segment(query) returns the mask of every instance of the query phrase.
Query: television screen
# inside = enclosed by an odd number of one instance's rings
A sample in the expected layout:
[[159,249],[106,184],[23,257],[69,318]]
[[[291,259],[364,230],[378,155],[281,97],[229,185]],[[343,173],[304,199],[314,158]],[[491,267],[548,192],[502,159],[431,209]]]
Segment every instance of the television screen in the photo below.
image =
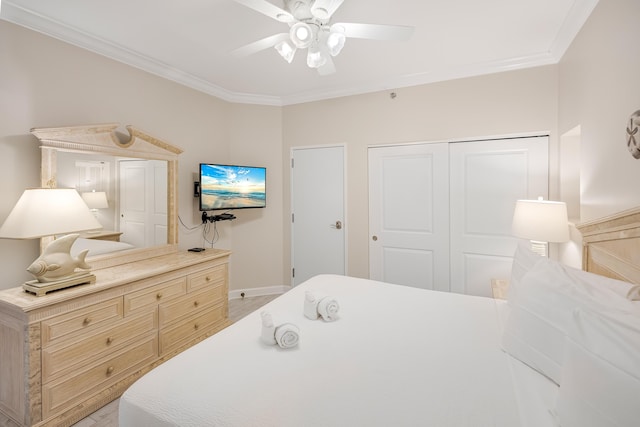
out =
[[266,206],[266,168],[260,167],[200,163],[200,211],[252,208],[262,208]]

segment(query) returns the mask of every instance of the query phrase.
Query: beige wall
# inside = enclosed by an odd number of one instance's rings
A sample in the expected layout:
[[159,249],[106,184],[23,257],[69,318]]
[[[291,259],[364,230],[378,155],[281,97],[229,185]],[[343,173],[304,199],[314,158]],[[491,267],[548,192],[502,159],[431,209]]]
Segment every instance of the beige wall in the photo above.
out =
[[[0,218],[5,219],[25,188],[39,186],[40,156],[37,139],[28,133],[31,128],[114,122],[130,124],[183,149],[179,162],[179,210],[182,220],[189,226],[197,225],[200,221],[193,195],[193,178],[200,162],[225,162],[256,161],[269,169],[270,206],[261,213],[239,214],[233,226],[239,238],[232,240],[229,224],[221,225],[218,247],[233,249],[235,253],[231,271],[231,288],[249,288],[273,283],[281,284],[281,205],[279,198],[281,183],[281,143],[280,108],[237,106],[84,50],[0,20],[0,195]],[[0,289],[16,286],[32,277],[24,270],[38,254],[37,241],[0,240]],[[270,261],[279,267],[261,268],[259,276],[242,265],[256,255],[254,241],[273,242],[276,250],[268,251]],[[181,226],[179,239],[181,249],[203,245],[200,228],[190,232]],[[233,143],[251,144],[259,136],[261,143],[260,148],[253,151],[232,147]],[[255,127],[243,129],[240,120],[250,120]],[[254,159],[251,154],[266,154]]]
[[283,166],[282,161],[282,108],[233,104],[231,110],[229,143],[231,147],[231,157],[236,163],[257,166],[267,166],[267,208],[242,210],[234,213],[239,218],[232,222],[232,242],[231,249],[234,253],[231,260],[234,273],[234,289],[254,288],[275,286],[280,287],[289,283],[282,277],[283,249],[282,216],[283,216],[282,183]]
[[559,129],[560,135],[580,125],[580,177],[581,221],[588,220],[640,205],[640,160],[634,160],[627,150],[625,129],[631,114],[640,109],[640,55],[635,47],[640,39],[640,3],[636,0],[606,0],[599,3],[559,64]]
[[[368,277],[368,214],[367,147],[371,145],[421,141],[440,141],[537,132],[549,132],[551,136],[552,165],[556,163],[557,71],[555,65],[395,90],[397,96],[392,100],[389,91],[284,107],[283,132],[284,139],[283,162],[287,162],[291,147],[346,143],[347,193],[348,261],[347,274],[360,277]],[[285,244],[285,272],[290,271],[290,225],[286,216],[284,220]],[[286,168],[284,177],[285,211],[289,211],[289,168]],[[552,193],[557,186],[553,184]]]

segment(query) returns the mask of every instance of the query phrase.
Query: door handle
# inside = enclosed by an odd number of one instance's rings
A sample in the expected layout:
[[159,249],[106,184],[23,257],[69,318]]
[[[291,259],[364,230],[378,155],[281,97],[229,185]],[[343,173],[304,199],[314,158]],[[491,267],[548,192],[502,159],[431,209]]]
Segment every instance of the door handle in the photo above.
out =
[[342,222],[338,220],[338,221],[335,222],[335,224],[331,224],[330,227],[338,230],[342,229]]

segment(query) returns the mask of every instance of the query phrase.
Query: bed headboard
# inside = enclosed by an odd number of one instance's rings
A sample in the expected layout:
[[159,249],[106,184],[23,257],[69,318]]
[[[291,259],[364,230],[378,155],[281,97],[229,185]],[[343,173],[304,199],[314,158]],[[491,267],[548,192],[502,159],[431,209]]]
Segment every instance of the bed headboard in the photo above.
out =
[[582,266],[584,270],[605,276],[638,284],[640,283],[640,207],[576,225],[583,238],[583,255]]

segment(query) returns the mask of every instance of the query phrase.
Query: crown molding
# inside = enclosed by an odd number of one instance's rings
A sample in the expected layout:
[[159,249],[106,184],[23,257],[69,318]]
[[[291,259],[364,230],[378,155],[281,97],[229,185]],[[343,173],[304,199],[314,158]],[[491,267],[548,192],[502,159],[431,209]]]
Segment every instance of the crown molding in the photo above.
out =
[[230,102],[239,103],[248,103],[266,105],[281,105],[281,100],[277,97],[232,92],[198,77],[141,54],[124,46],[104,40],[19,6],[10,1],[4,0],[2,4],[1,19],[43,34],[59,40],[128,65],[141,70]]
[[556,63],[559,62],[597,5],[599,0],[575,0],[573,5],[551,47],[550,52]]
[[284,106],[381,91],[422,85],[450,80],[528,68],[558,63],[597,4],[599,0],[576,0],[571,9],[549,51],[519,58],[480,63],[460,67],[436,69],[427,72],[391,78],[378,83],[334,88],[323,91],[312,91],[281,97],[247,93],[233,92],[198,77],[175,68],[123,46],[99,38],[41,15],[6,0],[2,2],[2,13],[0,18],[32,30],[150,73],[228,102],[277,106]]
[[378,84],[337,88],[329,91],[308,93],[302,93],[282,98],[282,105],[289,105],[335,98],[409,87],[478,76],[548,65],[558,63],[551,53],[543,53],[525,57],[474,64],[453,68],[436,69],[426,72],[392,78]]

